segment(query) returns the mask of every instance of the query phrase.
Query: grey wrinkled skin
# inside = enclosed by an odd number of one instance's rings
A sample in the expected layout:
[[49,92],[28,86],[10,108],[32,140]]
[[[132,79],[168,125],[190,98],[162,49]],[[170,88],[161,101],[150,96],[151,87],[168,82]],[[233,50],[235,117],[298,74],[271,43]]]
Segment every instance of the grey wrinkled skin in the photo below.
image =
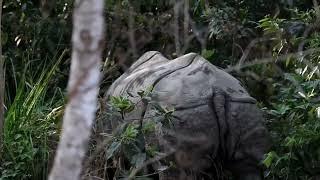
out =
[[[143,107],[137,92],[153,86],[152,100],[164,107],[175,108],[172,128],[160,138],[151,141],[158,144],[164,152],[169,152],[174,148],[174,154],[166,159],[175,161],[176,166],[161,173],[159,179],[165,180],[174,179],[214,179],[218,162],[232,173],[237,180],[257,180],[262,179],[261,161],[269,146],[268,132],[264,126],[264,122],[260,111],[257,107],[255,99],[250,96],[237,79],[210,63],[199,55],[191,53],[172,60],[168,60],[158,52],[152,51],[146,53],[130,67],[128,71],[116,80],[107,92],[107,96],[126,96],[139,107]],[[147,112],[143,113],[143,108],[137,108],[124,119],[139,119],[142,113],[146,120],[152,115],[149,107],[145,107]],[[112,122],[110,127],[115,129],[116,123]]]

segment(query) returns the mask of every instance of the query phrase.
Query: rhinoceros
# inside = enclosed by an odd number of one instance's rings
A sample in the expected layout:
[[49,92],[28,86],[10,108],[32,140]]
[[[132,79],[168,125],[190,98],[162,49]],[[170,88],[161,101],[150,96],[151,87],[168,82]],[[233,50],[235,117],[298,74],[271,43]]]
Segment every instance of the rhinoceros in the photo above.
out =
[[[125,96],[138,106],[124,118],[127,119],[138,119],[142,117],[146,118],[151,110],[142,103],[138,93],[152,86],[152,101],[159,103],[162,107],[174,108],[172,124],[170,132],[162,137],[166,142],[153,140],[148,143],[159,143],[165,153],[175,148],[170,157],[165,157],[176,164],[172,167],[158,174],[160,180],[181,179],[214,179],[217,167],[217,161],[221,162],[222,167],[232,173],[233,177],[238,180],[258,180],[263,179],[261,162],[269,147],[269,138],[262,114],[256,104],[256,100],[250,96],[238,80],[226,72],[212,64],[196,53],[190,53],[172,60],[165,58],[160,52],[150,51],[143,55],[121,76],[112,84],[107,93],[107,97],[116,96]],[[116,128],[111,123],[111,128]]]

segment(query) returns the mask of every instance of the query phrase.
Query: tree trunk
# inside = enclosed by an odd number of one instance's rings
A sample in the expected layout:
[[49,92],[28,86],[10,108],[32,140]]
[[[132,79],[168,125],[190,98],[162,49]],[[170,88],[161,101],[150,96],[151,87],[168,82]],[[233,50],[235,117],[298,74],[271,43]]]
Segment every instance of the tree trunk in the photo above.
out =
[[71,70],[68,85],[68,95],[69,101],[66,107],[65,114],[63,120],[63,128],[53,167],[50,175],[49,176],[49,180],[75,180],[80,179],[80,175],[82,167],[82,161],[87,150],[87,145],[89,138],[92,124],[95,117],[100,76],[100,64],[103,47],[104,19],[103,14],[104,4],[104,0],[76,0],[74,4],[73,25],[72,43],[73,47],[71,66]]
[[4,61],[2,57],[2,32],[1,34],[2,30],[1,20],[2,16],[2,5],[3,1],[1,0],[0,1],[0,152],[2,149],[3,145],[3,141],[4,123],[5,119],[4,118],[4,95],[5,87],[4,70]]

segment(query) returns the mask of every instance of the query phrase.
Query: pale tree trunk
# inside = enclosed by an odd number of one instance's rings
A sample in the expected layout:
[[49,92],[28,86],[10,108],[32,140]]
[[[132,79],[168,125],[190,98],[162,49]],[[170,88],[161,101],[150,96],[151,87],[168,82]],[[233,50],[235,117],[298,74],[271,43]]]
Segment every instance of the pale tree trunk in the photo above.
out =
[[4,123],[5,119],[4,118],[4,95],[5,87],[4,70],[4,60],[2,57],[2,38],[1,33],[2,27],[1,23],[2,24],[1,20],[2,14],[2,5],[3,1],[1,0],[0,1],[0,152],[3,146],[3,141]]
[[72,41],[73,49],[72,53],[71,70],[68,85],[68,95],[69,101],[66,107],[65,114],[63,120],[63,128],[53,167],[50,175],[49,176],[49,180],[79,180],[82,167],[82,161],[87,150],[87,145],[89,138],[92,124],[95,116],[100,75],[100,64],[103,47],[104,19],[103,14],[104,4],[104,0],[76,0],[74,4],[73,25],[73,30]]

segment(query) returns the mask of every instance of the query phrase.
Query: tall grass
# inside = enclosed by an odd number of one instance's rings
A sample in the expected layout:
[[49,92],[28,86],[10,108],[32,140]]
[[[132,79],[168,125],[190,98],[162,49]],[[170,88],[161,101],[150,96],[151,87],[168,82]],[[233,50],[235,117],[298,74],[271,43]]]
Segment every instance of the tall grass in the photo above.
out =
[[27,83],[25,77],[28,72],[25,71],[16,90],[16,95],[7,112],[5,117],[4,138],[4,148],[2,153],[0,156],[0,180],[25,180],[23,179],[41,180],[46,179],[49,169],[50,156],[56,144],[55,140],[58,136],[57,130],[58,118],[59,114],[62,110],[61,106],[64,100],[61,92],[57,87],[53,94],[47,94],[50,87],[48,87],[59,66],[58,66],[64,58],[67,52],[65,49],[60,55],[57,55],[50,61],[55,63],[42,70],[39,78],[33,84]]

